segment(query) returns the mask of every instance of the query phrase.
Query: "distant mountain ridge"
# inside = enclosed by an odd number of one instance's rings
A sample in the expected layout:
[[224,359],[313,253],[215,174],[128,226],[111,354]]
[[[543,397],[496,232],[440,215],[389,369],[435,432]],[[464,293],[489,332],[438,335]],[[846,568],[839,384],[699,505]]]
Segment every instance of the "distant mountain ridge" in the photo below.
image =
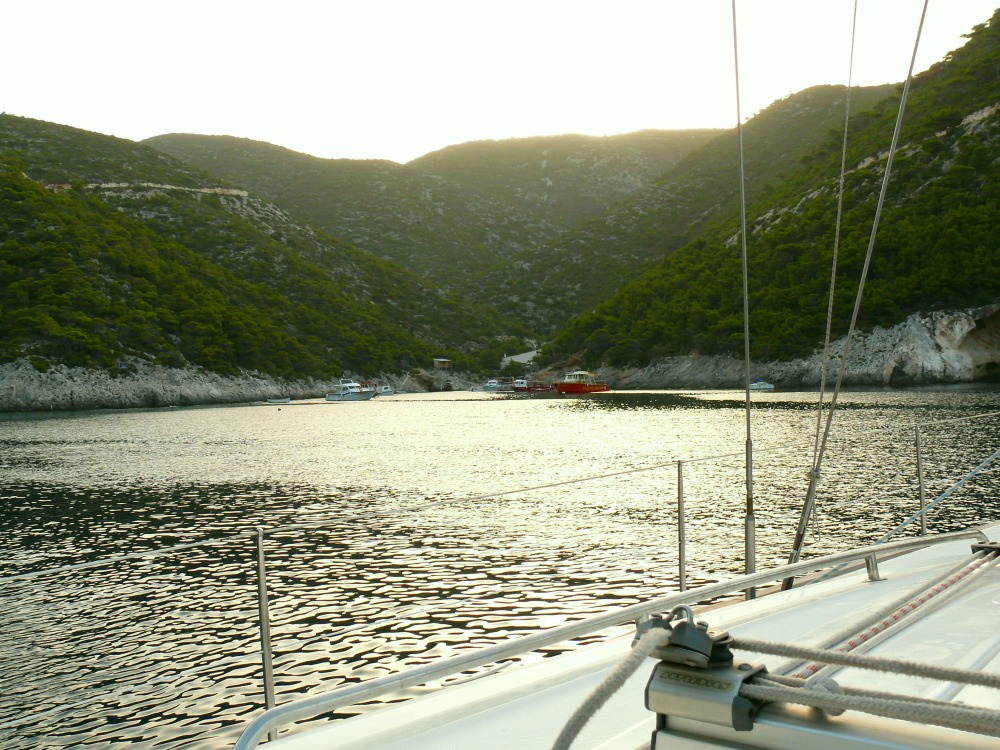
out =
[[[715,136],[666,170],[654,182],[612,204],[607,211],[546,244],[527,248],[513,257],[511,263],[494,267],[465,290],[471,298],[497,305],[504,299],[513,300],[525,320],[542,331],[550,331],[604,300],[619,287],[644,273],[685,243],[738,215],[739,167],[735,129]],[[744,129],[747,191],[751,197],[769,192],[771,185],[802,168],[802,160],[827,139],[829,131],[843,121],[844,87],[822,86],[799,92],[771,105],[748,122]],[[870,108],[893,92],[894,85],[853,89],[851,98],[856,111]],[[739,229],[734,221],[730,232]]]
[[[408,163],[320,160],[267,144],[226,137],[165,135],[141,144],[5,114],[0,122],[0,362],[29,358],[39,370],[52,363],[107,368],[138,360],[232,374],[255,369],[278,376],[327,377],[345,370],[405,372],[440,355],[471,371],[495,371],[502,355],[531,348],[542,338],[546,362],[638,367],[662,357],[699,353],[728,355],[742,347],[736,132],[647,132],[602,139],[568,136],[461,144]],[[976,28],[968,44],[915,79],[862,316],[862,325],[895,324],[915,312],[993,304],[1000,294],[1000,186],[1000,15]],[[748,121],[745,130],[751,323],[754,356],[779,359],[805,355],[822,340],[845,90],[833,86],[810,89],[777,102]],[[851,303],[898,100],[898,86],[853,90],[841,264],[835,308],[841,322]]]
[[0,361],[31,357],[41,369],[52,363],[106,368],[138,358],[176,367],[195,365],[226,374],[252,369],[286,377],[329,377],[347,371],[402,371],[444,356],[471,370],[487,369],[507,349],[525,345],[512,338],[524,329],[492,311],[444,294],[402,269],[292,219],[279,208],[148,147],[71,128],[10,116],[0,116],[0,313],[6,323],[0,335]]
[[651,182],[669,166],[714,135],[715,131],[647,132],[610,137],[560,136],[469,143],[445,148],[404,165],[378,160],[363,161],[320,159],[264,143],[222,136],[166,135],[148,139],[145,143],[186,161],[193,166],[266,197],[309,224],[403,266],[445,288],[466,287],[470,279],[522,249],[553,238],[586,217],[600,213],[613,201]]
[[[144,141],[197,168],[268,198],[302,220],[393,261],[447,289],[503,311],[544,334],[602,300],[718,219],[731,213],[738,191],[735,131],[650,131],[600,138],[573,135],[477,142],[448,147],[403,165],[385,161],[324,160],[258,142],[221,136],[163,135]],[[843,87],[821,86],[788,97],[755,116],[745,129],[752,189],[801,167],[801,162],[842,119]],[[854,108],[867,109],[893,92],[894,85],[853,90]]]

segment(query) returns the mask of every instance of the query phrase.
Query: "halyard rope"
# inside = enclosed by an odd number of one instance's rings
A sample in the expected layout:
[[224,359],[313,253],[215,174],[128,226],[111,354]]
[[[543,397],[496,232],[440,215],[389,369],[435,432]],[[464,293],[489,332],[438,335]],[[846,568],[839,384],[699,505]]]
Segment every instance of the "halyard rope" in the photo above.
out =
[[[878,623],[857,633],[836,649],[818,648],[739,637],[730,644],[732,649],[792,658],[808,664],[798,672],[813,672],[809,679],[764,673],[755,677],[756,683],[743,683],[739,695],[755,701],[794,703],[818,708],[832,715],[853,710],[884,717],[915,721],[956,729],[1000,736],[1000,712],[958,704],[840,686],[829,678],[817,679],[822,665],[837,665],[1000,689],[1000,675],[913,661],[849,653],[853,649],[883,633],[922,605],[997,558],[998,553],[992,552],[955,572],[945,580],[907,601]],[[566,723],[552,746],[552,750],[568,750],[589,720],[648,658],[655,649],[668,643],[671,636],[670,629],[654,628],[643,633],[626,658],[608,674],[576,710]]]
[[1000,689],[1000,673],[988,673],[952,667],[948,667],[908,660],[895,659],[787,644],[753,639],[735,638],[732,648],[773,655],[792,657],[799,659],[884,672],[890,672],[916,677],[968,684]]
[[740,695],[752,700],[793,703],[810,706],[831,712],[854,710],[874,715],[1000,736],[1000,712],[988,709],[911,697],[845,688],[843,694],[803,688],[774,685],[744,684],[740,689]]
[[644,633],[635,644],[629,654],[598,686],[576,710],[564,726],[553,745],[553,750],[568,750],[587,722],[645,661],[656,648],[666,644],[671,635],[671,631],[663,628],[652,628]]
[[[890,628],[898,624],[906,617],[911,616],[906,625],[931,613],[943,599],[937,598],[946,591],[949,595],[961,588],[957,585],[972,580],[969,576],[996,559],[996,553],[990,553],[957,571],[942,581],[927,589],[895,609],[877,623],[846,638],[832,650],[840,652],[848,652],[854,650],[884,634]],[[820,671],[820,667],[814,663],[799,669],[795,677],[803,676],[801,672],[810,672],[814,674]],[[920,606],[935,600],[925,608]]]
[[[807,680],[766,674],[757,677],[758,683],[742,685],[739,695],[755,701],[793,703],[819,708],[831,714],[854,710],[875,715],[1000,736],[1000,712],[965,705],[839,686],[827,680],[815,686],[807,686]],[[818,662],[1000,689],[1000,675],[906,660],[891,659],[738,637],[731,646],[736,649]],[[656,648],[667,643],[671,634],[667,629],[652,629],[643,634],[630,653],[601,683],[571,716],[553,745],[553,750],[568,750],[587,722],[627,680]],[[826,686],[832,683],[838,692],[833,692]]]

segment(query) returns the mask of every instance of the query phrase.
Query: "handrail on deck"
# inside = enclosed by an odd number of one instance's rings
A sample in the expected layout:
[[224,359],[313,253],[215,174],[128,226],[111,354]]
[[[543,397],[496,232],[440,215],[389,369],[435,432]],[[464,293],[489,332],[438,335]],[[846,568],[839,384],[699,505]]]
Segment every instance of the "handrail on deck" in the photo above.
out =
[[874,560],[877,556],[969,538],[977,538],[984,543],[990,541],[982,529],[978,528],[927,537],[917,537],[888,543],[878,544],[773,568],[767,571],[745,575],[632,605],[483,648],[473,652],[450,657],[400,673],[348,686],[265,710],[251,721],[240,735],[232,750],[253,750],[266,735],[280,727],[400,690],[569,640],[639,619],[653,612],[667,611],[681,604],[692,604],[786,578],[813,572],[819,569],[862,560]]
[[968,421],[996,416],[1000,416],[1000,412],[990,412],[966,416],[934,420],[917,421],[913,423],[914,433],[915,459],[918,487],[918,513],[888,534],[887,539],[914,520],[919,519],[920,523],[920,534],[925,536],[927,532],[926,521],[928,512],[932,506],[936,504],[981,469],[995,458],[995,454],[971,473],[962,479],[948,491],[928,505],[925,499],[925,488],[922,458],[921,435],[921,426],[929,426]]
[[915,421],[914,426],[926,426],[942,424],[968,421],[996,416],[1000,416],[1000,411],[972,415],[934,420],[925,420]]

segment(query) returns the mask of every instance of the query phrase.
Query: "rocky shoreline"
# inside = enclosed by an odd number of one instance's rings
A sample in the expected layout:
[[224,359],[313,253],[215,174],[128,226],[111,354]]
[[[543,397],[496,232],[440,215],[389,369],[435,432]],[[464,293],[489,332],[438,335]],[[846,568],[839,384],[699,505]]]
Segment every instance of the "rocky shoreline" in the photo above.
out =
[[[339,379],[278,379],[262,373],[244,373],[238,376],[226,376],[196,368],[169,368],[141,361],[130,362],[124,371],[114,371],[56,366],[40,373],[27,359],[0,366],[0,412],[70,411],[104,409],[117,409],[247,403],[287,397],[294,400],[322,398],[339,384]],[[478,382],[454,373],[433,373],[418,370],[402,376],[382,375],[376,382],[408,391],[469,390]]]
[[[42,372],[25,360],[0,366],[0,412],[112,409],[247,403],[279,397],[298,399],[321,398],[337,384],[338,380],[280,380],[255,372],[229,377],[195,368],[168,368],[139,361],[131,362],[125,370],[111,371],[56,366]],[[854,338],[844,382],[849,385],[898,386],[973,382],[996,379],[1000,371],[1000,304],[988,307],[955,312],[914,315],[892,329],[879,328]],[[732,357],[691,355],[665,358],[642,368],[602,369],[597,372],[616,389],[688,389],[743,388],[745,376],[743,360]],[[374,379],[402,391],[472,390],[482,383],[476,376],[450,371],[417,370],[404,375],[382,374]],[[812,387],[820,384],[822,360],[819,351],[808,358],[782,362],[751,363],[751,374],[782,387]],[[834,377],[846,341],[834,342],[830,379]],[[556,377],[561,371],[553,370],[539,374],[543,379]]]
[[[849,364],[844,377],[844,384],[858,386],[899,386],[965,383],[1000,380],[1000,304],[960,311],[912,315],[905,321],[891,328],[877,328],[864,334],[856,333],[848,355]],[[619,371],[602,371],[601,375],[621,389],[654,388],[743,388],[745,380],[744,360],[726,356],[683,356],[665,358],[646,367]],[[818,351],[806,358],[784,361],[751,363],[751,378],[760,377],[781,387],[815,387],[822,382],[822,352]],[[844,338],[832,343],[827,382],[833,383],[846,342]]]

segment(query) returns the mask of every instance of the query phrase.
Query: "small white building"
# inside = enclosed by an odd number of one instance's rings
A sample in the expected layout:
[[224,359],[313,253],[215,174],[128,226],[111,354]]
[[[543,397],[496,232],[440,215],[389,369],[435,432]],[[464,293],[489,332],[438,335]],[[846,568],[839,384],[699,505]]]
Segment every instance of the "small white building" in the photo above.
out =
[[532,365],[538,354],[537,349],[523,353],[509,356],[504,355],[501,362],[501,369],[502,369],[512,362],[524,365]]

